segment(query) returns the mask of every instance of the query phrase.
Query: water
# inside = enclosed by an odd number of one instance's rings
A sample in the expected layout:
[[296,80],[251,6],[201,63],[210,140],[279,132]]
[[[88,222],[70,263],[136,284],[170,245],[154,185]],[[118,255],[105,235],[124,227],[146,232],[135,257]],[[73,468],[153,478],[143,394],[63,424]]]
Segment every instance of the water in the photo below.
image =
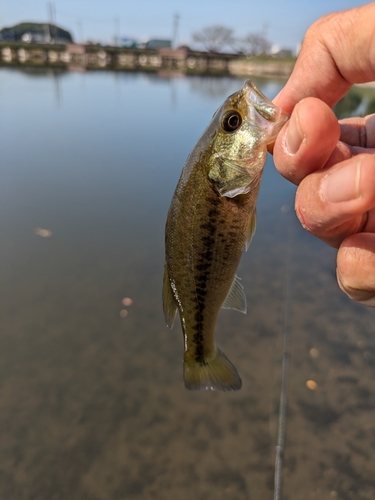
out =
[[[375,360],[374,311],[353,304],[339,291],[335,279],[335,251],[302,231],[292,212],[295,188],[280,177],[268,160],[258,204],[258,228],[252,244],[238,269],[248,297],[248,315],[222,310],[217,327],[218,343],[238,368],[244,381],[242,390],[235,393],[187,392],[182,383],[183,341],[179,324],[171,331],[166,328],[161,307],[164,224],[169,202],[186,157],[224,97],[240,87],[243,81],[233,78],[168,78],[143,74],[22,72],[3,68],[0,72],[1,230],[2,294],[1,301],[0,498],[8,500],[205,499],[272,500],[285,309],[286,253],[290,243],[288,322],[291,350],[286,443],[283,473],[283,499],[371,499],[375,498]],[[256,81],[267,96],[273,97],[282,85],[275,81]],[[35,234],[36,227],[50,230],[50,238]],[[306,388],[308,379],[317,382],[316,390]],[[132,305],[121,304],[124,297],[131,297]],[[287,240],[289,217],[291,238]]]

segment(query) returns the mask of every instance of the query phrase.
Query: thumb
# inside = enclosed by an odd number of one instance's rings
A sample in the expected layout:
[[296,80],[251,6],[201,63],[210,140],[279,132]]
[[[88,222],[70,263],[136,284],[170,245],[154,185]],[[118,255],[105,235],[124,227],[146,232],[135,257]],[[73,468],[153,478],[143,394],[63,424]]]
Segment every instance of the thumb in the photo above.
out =
[[358,233],[350,236],[344,240],[339,249],[337,257],[337,277],[340,288],[352,299],[366,306],[375,307],[375,234],[371,233]]

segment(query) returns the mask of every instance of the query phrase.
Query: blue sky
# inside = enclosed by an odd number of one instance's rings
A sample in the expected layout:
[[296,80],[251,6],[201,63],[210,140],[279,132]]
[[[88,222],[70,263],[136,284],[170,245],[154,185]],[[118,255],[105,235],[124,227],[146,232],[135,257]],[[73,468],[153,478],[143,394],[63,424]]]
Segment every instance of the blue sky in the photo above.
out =
[[[220,24],[233,28],[236,35],[241,36],[251,33],[263,31],[272,44],[285,48],[295,49],[310,24],[324,14],[361,5],[367,2],[352,0],[315,0],[303,2],[302,0],[155,0],[54,0],[57,24],[70,30],[77,42],[89,39],[108,43],[117,32],[122,36],[134,37],[138,39],[150,38],[172,38],[174,14],[179,14],[178,43],[189,43],[192,33],[206,26]],[[45,22],[49,19],[48,12],[48,0],[0,0],[0,26],[4,27],[23,21]]]

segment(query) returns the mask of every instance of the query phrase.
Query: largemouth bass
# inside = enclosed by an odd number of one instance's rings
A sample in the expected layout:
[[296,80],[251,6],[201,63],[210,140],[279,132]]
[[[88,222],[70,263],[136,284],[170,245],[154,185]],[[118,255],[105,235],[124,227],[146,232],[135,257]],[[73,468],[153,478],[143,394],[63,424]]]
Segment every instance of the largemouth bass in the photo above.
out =
[[256,202],[267,151],[267,145],[275,140],[276,136],[288,117],[261,93],[251,81],[246,81],[242,88],[228,98],[215,114],[211,122],[190,154],[183,169],[169,209],[166,225],[166,253],[163,292],[164,311],[167,324],[171,329],[178,309],[184,337],[184,382],[187,389],[237,390],[241,388],[241,379],[235,367],[215,344],[214,339],[215,322],[220,308],[232,308],[246,313],[246,298],[236,271],[243,249],[248,247],[256,225]]

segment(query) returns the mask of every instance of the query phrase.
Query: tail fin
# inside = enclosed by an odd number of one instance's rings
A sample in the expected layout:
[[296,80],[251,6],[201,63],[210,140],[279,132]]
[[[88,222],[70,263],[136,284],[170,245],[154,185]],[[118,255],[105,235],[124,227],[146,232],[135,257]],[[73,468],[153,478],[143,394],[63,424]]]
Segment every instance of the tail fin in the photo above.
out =
[[224,391],[237,390],[241,388],[242,382],[236,368],[229,360],[222,351],[216,348],[214,357],[206,361],[198,362],[184,359],[184,379],[185,387],[190,390],[198,390],[202,389],[211,390],[220,390]]

